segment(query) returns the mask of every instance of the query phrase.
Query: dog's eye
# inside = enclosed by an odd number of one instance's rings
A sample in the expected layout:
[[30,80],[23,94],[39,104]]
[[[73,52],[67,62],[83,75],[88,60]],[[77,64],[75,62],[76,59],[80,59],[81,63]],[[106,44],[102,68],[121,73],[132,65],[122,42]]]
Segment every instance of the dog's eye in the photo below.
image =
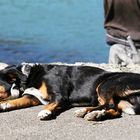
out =
[[8,74],[6,78],[8,82],[8,83],[12,83],[16,81],[17,80],[15,76],[16,75],[9,74],[9,76]]

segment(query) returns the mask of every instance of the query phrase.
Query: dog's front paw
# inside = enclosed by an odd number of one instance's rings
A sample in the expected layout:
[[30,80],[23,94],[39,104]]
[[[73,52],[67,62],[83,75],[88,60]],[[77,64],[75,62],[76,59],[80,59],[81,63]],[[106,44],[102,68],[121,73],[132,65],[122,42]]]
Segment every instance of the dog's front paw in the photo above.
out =
[[53,113],[49,110],[43,110],[39,112],[37,117],[41,120],[45,120],[50,119],[50,118],[52,114]]
[[80,117],[83,118],[87,112],[87,109],[85,108],[81,108],[83,109],[79,109],[74,112],[74,113],[76,117]]
[[97,111],[93,111],[89,113],[86,115],[85,115],[84,119],[88,120],[89,121],[97,121],[101,120],[102,117],[105,116],[105,110],[99,110]]
[[6,111],[12,107],[12,105],[8,103],[1,103],[0,106],[0,111]]

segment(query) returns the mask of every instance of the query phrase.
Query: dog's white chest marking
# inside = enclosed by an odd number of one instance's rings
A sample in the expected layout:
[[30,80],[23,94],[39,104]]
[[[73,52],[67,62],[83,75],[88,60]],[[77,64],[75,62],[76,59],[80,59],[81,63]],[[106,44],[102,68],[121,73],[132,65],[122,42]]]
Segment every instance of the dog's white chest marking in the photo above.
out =
[[46,105],[49,103],[49,102],[45,100],[45,98],[41,92],[37,89],[33,87],[26,89],[22,95],[24,96],[25,95],[31,95],[37,98],[41,103],[41,104]]

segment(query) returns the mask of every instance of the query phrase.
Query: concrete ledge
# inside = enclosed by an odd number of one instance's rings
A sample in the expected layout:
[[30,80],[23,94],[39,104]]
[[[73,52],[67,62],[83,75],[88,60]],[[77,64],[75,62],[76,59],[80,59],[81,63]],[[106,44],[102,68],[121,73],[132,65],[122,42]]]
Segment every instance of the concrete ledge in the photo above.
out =
[[[89,66],[93,66],[98,67],[104,69],[108,71],[117,72],[115,71],[124,72],[129,72],[140,73],[140,65],[135,64],[135,65],[122,66],[118,65],[114,65],[102,63],[102,64],[93,63],[89,63],[77,62],[73,64],[64,63],[58,62],[54,62],[56,63],[51,63],[51,64],[66,65],[80,65]],[[8,64],[0,62],[0,70],[6,67],[7,65],[8,67]],[[29,63],[32,64],[34,63]]]
[[73,64],[62,63],[58,62],[59,63],[53,63],[56,64],[63,65],[61,64],[70,65],[80,65],[89,66],[93,66],[98,67],[104,69],[108,71],[117,72],[115,71],[122,72],[129,72],[140,73],[140,65],[135,65],[137,64],[133,65],[123,66],[110,64],[100,63],[102,64],[93,63],[89,63],[77,62]]

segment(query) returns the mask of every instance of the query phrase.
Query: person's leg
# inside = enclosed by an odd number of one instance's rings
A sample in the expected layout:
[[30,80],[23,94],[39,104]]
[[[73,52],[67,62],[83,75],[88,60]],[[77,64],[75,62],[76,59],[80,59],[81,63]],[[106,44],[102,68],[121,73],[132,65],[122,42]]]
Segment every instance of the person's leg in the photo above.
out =
[[112,45],[110,48],[109,57],[109,64],[124,64],[122,65],[132,64],[133,63],[131,57],[129,55],[130,48],[120,44],[114,44],[116,45]]
[[137,49],[137,54],[133,54],[132,56],[132,60],[134,64],[140,64],[140,49]]
[[114,44],[116,45],[112,45],[110,48],[109,55],[109,64],[120,64],[121,62],[120,58],[118,56],[119,51],[120,53],[120,48],[118,44]]

